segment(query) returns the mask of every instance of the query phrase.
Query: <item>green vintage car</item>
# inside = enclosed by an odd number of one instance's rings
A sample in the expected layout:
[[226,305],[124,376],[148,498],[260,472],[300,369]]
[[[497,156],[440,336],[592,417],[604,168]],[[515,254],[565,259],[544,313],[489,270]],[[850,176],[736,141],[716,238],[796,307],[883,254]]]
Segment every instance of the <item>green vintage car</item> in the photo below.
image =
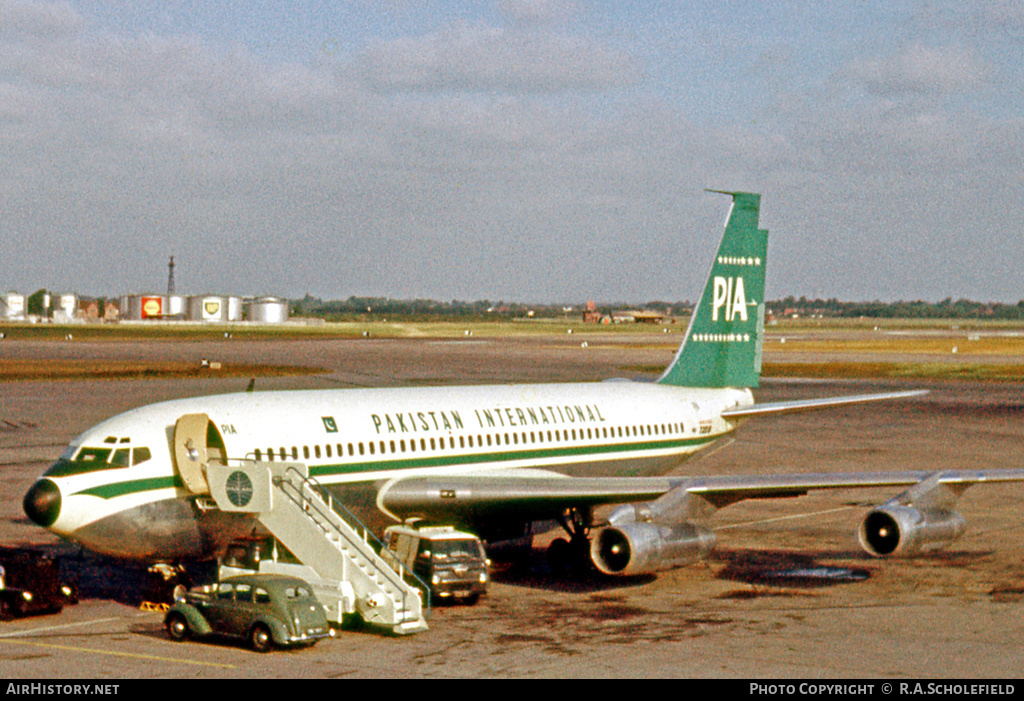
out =
[[331,634],[323,608],[312,592],[312,588],[302,579],[280,575],[254,574],[227,578],[217,583],[193,588],[177,599],[167,612],[164,623],[165,630],[172,639],[180,641],[195,636],[228,636],[245,639],[256,652],[264,652],[276,646],[309,646]]

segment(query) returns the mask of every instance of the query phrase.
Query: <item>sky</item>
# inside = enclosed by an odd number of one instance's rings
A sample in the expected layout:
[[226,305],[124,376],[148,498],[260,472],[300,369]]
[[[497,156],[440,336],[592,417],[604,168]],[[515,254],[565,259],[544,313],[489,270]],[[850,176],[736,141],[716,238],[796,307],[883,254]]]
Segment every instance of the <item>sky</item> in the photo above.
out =
[[561,0],[345,0],[277,2],[87,1],[0,0],[0,290],[105,296],[166,291],[168,257],[174,255],[177,292],[345,299],[356,296],[561,303],[697,299],[730,203],[706,188],[762,193],[761,226],[770,230],[766,294],[852,301],[967,299],[1012,302],[1024,299],[1022,208],[1024,204],[1024,5],[1017,0],[929,2],[656,2]]

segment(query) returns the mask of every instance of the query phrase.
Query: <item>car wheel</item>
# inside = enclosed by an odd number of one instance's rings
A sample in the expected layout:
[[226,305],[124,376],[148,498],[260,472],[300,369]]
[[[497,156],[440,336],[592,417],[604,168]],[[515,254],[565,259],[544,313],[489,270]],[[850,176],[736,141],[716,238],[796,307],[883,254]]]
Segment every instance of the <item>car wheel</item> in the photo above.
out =
[[190,630],[187,621],[183,615],[175,612],[168,615],[165,621],[165,628],[169,636],[176,641],[183,641],[188,639],[190,635]]
[[269,651],[273,646],[273,639],[270,631],[268,627],[261,623],[257,623],[251,630],[249,636],[249,641],[253,650],[260,653]]

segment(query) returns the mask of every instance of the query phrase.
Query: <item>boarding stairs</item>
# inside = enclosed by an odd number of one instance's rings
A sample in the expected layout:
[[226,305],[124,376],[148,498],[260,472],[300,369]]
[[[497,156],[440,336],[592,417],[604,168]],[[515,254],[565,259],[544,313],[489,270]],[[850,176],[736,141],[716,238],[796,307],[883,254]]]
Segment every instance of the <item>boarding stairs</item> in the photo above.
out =
[[333,583],[335,592],[346,592],[351,601],[342,602],[344,607],[357,613],[369,624],[387,628],[397,634],[409,634],[427,629],[421,590],[405,581],[403,574],[379,556],[372,543],[370,533],[314,479],[309,477],[307,465],[299,463],[273,462],[249,460],[228,460],[224,464],[212,461],[206,467],[211,496],[222,511],[257,513],[262,525],[305,566],[312,569],[321,582],[317,592],[322,599],[323,582]]

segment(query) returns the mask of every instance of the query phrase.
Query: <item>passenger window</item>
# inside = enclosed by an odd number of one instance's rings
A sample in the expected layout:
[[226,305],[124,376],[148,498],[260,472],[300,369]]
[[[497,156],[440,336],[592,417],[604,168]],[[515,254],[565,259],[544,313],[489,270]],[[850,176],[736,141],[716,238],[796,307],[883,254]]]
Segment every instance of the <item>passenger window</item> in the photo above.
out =
[[257,588],[255,591],[254,599],[256,603],[269,603],[271,599],[268,592],[262,588]]
[[232,585],[227,583],[221,583],[218,588],[217,593],[217,598],[221,600],[231,600],[233,597],[233,592]]

